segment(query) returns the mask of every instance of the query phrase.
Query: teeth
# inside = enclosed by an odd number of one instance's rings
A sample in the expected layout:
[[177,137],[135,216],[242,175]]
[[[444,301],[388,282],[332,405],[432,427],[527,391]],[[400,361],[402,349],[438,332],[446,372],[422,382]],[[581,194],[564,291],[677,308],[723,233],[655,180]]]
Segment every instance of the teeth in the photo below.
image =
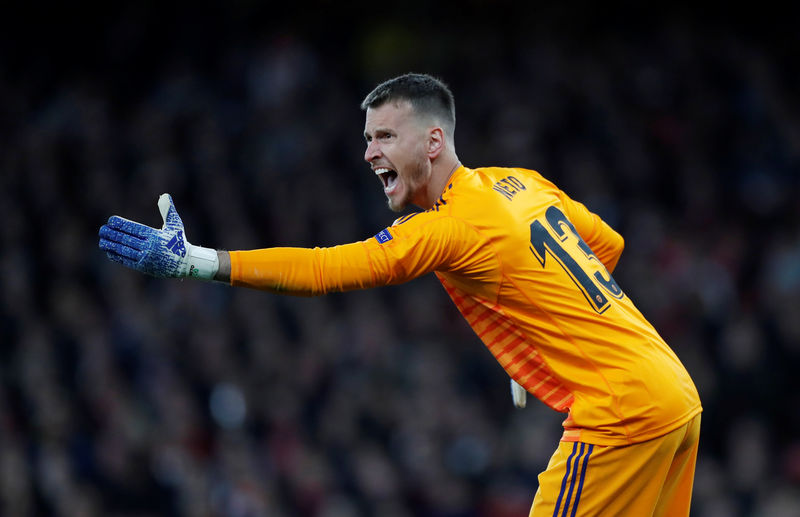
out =
[[379,175],[384,173],[388,173],[390,169],[386,168],[379,168],[374,171],[376,175]]

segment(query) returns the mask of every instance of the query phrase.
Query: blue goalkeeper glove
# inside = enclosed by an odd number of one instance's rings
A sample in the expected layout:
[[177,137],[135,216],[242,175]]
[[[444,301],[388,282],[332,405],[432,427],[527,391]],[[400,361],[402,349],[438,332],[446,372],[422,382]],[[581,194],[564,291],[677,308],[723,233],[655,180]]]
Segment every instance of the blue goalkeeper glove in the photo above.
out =
[[163,221],[163,226],[160,230],[117,216],[110,217],[107,223],[99,229],[99,247],[106,252],[109,259],[141,272],[157,277],[193,277],[205,280],[212,280],[218,271],[219,263],[216,250],[193,245],[186,240],[183,222],[176,210],[170,195],[165,193],[158,198],[158,205]]

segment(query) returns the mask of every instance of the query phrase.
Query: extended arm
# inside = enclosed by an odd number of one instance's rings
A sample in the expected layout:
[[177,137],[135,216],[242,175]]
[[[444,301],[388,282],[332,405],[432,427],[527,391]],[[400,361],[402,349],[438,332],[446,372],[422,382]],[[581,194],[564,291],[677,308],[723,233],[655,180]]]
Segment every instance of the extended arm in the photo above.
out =
[[562,198],[566,214],[582,238],[589,246],[610,273],[614,271],[624,247],[624,238],[601,219],[598,215],[591,212],[581,203],[573,200],[564,194]]
[[232,286],[247,287],[276,293],[303,296],[314,296],[329,293],[369,288],[389,283],[391,278],[389,271],[378,275],[373,264],[376,260],[371,256],[364,241],[342,245],[322,248],[304,248],[280,247],[228,252],[227,257],[230,263],[228,278]]
[[[228,277],[231,285],[253,288],[283,294],[310,296],[403,283],[435,270],[452,270],[483,248],[472,228],[453,218],[433,212],[420,214],[401,224],[395,225],[366,240],[331,247],[303,248],[282,247],[229,252],[230,270]],[[226,279],[225,274],[221,273],[218,279]]]
[[164,194],[158,201],[164,222],[163,228],[157,229],[113,215],[100,230],[100,248],[105,251],[110,259],[136,270],[157,277],[193,277],[278,293],[305,296],[319,295],[334,291],[347,291],[405,282],[441,267],[448,268],[454,257],[463,257],[462,246],[471,241],[472,235],[465,235],[466,227],[462,224],[435,214],[419,215],[412,224],[408,223],[383,230],[379,235],[359,242],[324,248],[271,248],[243,251],[216,250],[192,245],[186,239],[183,225],[168,194]]

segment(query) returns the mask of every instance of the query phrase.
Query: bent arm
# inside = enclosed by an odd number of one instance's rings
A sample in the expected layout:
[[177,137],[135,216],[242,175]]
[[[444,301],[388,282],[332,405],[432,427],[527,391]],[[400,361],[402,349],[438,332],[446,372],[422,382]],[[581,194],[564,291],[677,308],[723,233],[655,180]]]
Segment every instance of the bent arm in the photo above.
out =
[[567,216],[573,223],[577,231],[610,273],[615,269],[624,248],[624,238],[612,228],[597,215],[590,211],[581,203],[573,200],[564,194],[562,200]]

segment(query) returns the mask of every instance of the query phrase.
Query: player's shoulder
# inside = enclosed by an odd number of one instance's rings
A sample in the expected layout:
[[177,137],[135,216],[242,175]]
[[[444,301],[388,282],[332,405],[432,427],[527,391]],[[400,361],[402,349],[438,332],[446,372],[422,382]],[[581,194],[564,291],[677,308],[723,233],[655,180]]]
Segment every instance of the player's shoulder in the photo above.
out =
[[517,167],[501,167],[494,166],[470,169],[465,168],[455,175],[452,182],[445,191],[443,198],[445,202],[454,201],[454,205],[470,212],[484,212],[495,203],[514,198],[518,193],[526,191],[528,194],[541,191],[548,191],[556,187],[536,170]]
[[397,218],[393,221],[392,226],[397,226],[408,222],[413,218],[422,214],[426,213],[428,211],[415,211]]
[[447,242],[455,238],[463,241],[469,226],[464,218],[453,215],[446,201],[440,200],[440,204],[427,210],[412,212],[395,219],[391,225],[374,236],[375,240],[381,244],[394,240],[394,242],[416,242],[421,239],[440,242]]
[[534,169],[518,167],[505,167],[491,166],[473,169],[473,173],[483,178],[487,181],[496,182],[509,177],[515,178],[520,181],[535,182],[548,182],[541,173]]

